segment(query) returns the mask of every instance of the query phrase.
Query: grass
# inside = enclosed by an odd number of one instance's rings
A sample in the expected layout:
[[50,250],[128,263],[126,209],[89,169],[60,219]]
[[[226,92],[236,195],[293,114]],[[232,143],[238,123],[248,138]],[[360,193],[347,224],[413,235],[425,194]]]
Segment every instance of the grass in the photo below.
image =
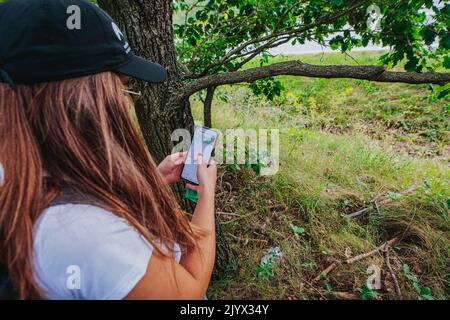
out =
[[[220,88],[219,93],[229,97],[228,103],[216,98],[213,105],[213,126],[222,130],[229,128],[279,128],[281,133],[280,172],[273,177],[262,177],[245,168],[238,171],[223,166],[220,171],[218,201],[219,217],[237,260],[238,268],[236,273],[227,275],[212,284],[208,293],[212,299],[331,299],[342,297],[341,292],[363,298],[396,299],[393,282],[381,252],[351,265],[342,265],[318,282],[313,280],[333,261],[367,252],[396,236],[402,239],[391,251],[391,265],[398,279],[404,297],[411,299],[449,299],[449,226],[448,221],[450,192],[448,100],[437,100],[427,87],[398,84],[380,84],[346,79],[330,80],[293,77],[278,77],[287,90],[272,102],[255,96],[244,85]],[[282,261],[271,266],[267,277],[258,276],[257,268],[270,247],[279,247],[283,253]],[[381,269],[382,286],[374,295],[366,288],[367,268],[374,265]],[[313,63],[356,63],[337,53],[323,56],[301,56],[302,60]],[[373,53],[359,53],[354,58],[362,64],[372,63],[377,59]],[[195,119],[202,121],[202,105],[197,99],[192,98],[192,107]],[[374,209],[356,219],[348,219],[345,215],[373,205]],[[406,265],[409,273],[403,272]]]
[[[400,149],[416,155],[441,156],[448,160],[450,152],[449,144],[450,114],[450,107],[449,100],[437,100],[437,92],[444,89],[437,86],[433,87],[433,93],[427,85],[417,85],[376,83],[367,81],[342,79],[334,80],[284,76],[278,78],[286,89],[285,93],[271,104],[279,105],[287,113],[282,116],[290,118],[303,117],[302,123],[308,127],[325,129],[335,132],[348,131],[354,129],[364,132],[379,140],[387,140]],[[378,53],[358,53],[351,59],[340,54],[330,54],[300,57],[306,63],[330,65],[341,64],[353,64],[370,65],[377,64]],[[272,60],[276,62],[295,59],[299,57],[279,57]],[[267,104],[266,100],[260,104]]]

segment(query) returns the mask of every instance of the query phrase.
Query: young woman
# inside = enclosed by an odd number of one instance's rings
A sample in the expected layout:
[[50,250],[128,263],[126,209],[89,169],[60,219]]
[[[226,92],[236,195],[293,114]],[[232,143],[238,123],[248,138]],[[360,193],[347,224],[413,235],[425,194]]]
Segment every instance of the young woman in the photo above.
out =
[[[121,32],[105,12],[83,0],[50,0],[46,1],[14,0],[0,6],[0,38],[4,40],[0,45],[0,161],[4,177],[0,189],[0,263],[6,266],[20,298],[63,299],[202,299],[208,287],[215,257],[214,208],[216,168],[213,162],[207,168],[199,154],[198,185],[199,201],[190,222],[177,203],[168,184],[178,181],[185,153],[169,156],[157,167],[148,152],[130,115],[130,100],[124,91],[127,75],[151,82],[163,82],[167,74],[162,67],[134,56]],[[68,7],[75,4],[81,8],[81,29],[68,28]]]

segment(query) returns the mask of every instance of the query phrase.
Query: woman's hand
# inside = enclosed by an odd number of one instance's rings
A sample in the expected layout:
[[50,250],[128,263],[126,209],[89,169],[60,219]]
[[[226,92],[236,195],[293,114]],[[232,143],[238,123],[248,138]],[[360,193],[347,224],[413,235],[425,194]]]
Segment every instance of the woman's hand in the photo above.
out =
[[211,160],[208,167],[206,165],[201,154],[197,156],[198,166],[197,177],[200,185],[196,186],[191,184],[187,184],[187,188],[197,191],[200,199],[206,197],[210,197],[214,198],[215,194],[216,183],[217,177],[217,167],[215,161]]
[[184,161],[187,154],[187,150],[186,152],[181,152],[173,154],[168,156],[159,164],[158,169],[163,178],[164,182],[168,184],[179,182],[181,178],[180,177],[183,166]]
[[[130,300],[153,299],[180,299],[185,300],[202,299],[207,291],[211,276],[214,264],[216,252],[215,221],[215,204],[214,197],[217,171],[215,163],[212,160],[208,168],[203,161],[203,156],[198,158],[198,168],[197,175],[200,185],[196,186],[189,185],[191,188],[197,190],[200,196],[200,200],[197,205],[191,220],[192,224],[205,231],[205,234],[197,239],[195,247],[190,251],[183,255],[179,263],[173,263],[173,258],[154,252],[148,266],[145,274],[131,292],[127,295],[125,299]],[[177,281],[173,281],[174,277]]]

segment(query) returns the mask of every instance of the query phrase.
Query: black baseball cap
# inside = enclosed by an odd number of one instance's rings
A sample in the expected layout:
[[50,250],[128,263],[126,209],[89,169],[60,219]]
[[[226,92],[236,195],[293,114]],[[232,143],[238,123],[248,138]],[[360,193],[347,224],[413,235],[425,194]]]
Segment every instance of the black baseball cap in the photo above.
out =
[[168,76],[166,70],[158,64],[135,55],[127,40],[126,36],[108,14],[97,6],[85,0],[8,0],[0,5],[0,82],[9,83],[14,89],[16,84],[29,84],[61,80],[109,71],[117,72],[132,77],[154,83],[164,82]]

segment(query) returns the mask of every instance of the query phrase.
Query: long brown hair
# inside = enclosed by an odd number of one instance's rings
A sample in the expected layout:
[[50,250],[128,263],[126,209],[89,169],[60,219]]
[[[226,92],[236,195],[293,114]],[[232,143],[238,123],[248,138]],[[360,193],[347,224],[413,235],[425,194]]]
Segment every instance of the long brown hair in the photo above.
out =
[[80,78],[32,85],[19,85],[16,93],[6,84],[0,84],[0,162],[4,168],[4,182],[0,189],[0,262],[7,266],[13,283],[22,299],[32,297],[42,297],[33,274],[33,226],[42,212],[59,193],[62,188],[67,187],[95,198],[101,207],[127,220],[154,246],[157,238],[169,247],[178,242],[185,253],[192,250],[201,231],[194,229],[181,209],[169,187],[165,185],[152,158],[147,151],[129,112],[130,103],[122,91],[123,85],[118,75],[107,72]]

